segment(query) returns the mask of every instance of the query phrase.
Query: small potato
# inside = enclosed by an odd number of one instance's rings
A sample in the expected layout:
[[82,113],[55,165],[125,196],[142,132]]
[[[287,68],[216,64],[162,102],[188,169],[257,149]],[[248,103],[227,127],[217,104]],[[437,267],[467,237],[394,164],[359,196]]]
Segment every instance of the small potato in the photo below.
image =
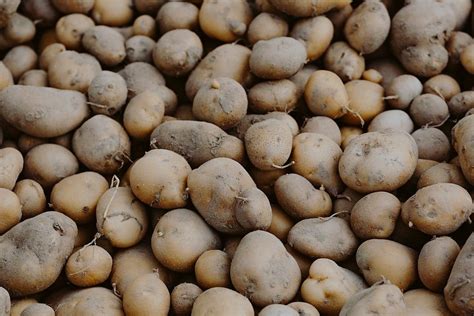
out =
[[94,77],[89,86],[87,92],[89,104],[94,113],[111,116],[118,112],[124,105],[127,99],[128,92],[125,80],[119,74],[109,71],[102,71]]
[[125,79],[128,88],[131,93],[132,91],[132,96],[136,95],[147,90],[155,90],[158,86],[165,85],[165,79],[157,69],[153,66],[147,63],[143,62],[135,62],[127,65],[120,71],[117,73]]
[[129,158],[131,149],[130,141],[127,134],[121,125],[109,117],[100,114],[94,116],[85,122],[75,131],[72,141],[72,148],[77,158],[87,167],[92,171],[94,171],[105,174],[112,174],[119,170]]
[[251,8],[248,2],[244,0],[222,0],[220,1],[204,0],[199,11],[199,23],[202,30],[206,35],[217,40],[230,43],[235,41],[241,37],[246,33],[248,26],[252,20],[253,16]]
[[464,49],[472,43],[473,43],[473,38],[467,33],[459,31],[454,31],[456,32],[452,32],[446,44],[446,48],[449,54],[449,64],[452,68],[459,69],[460,61],[460,55]]
[[315,133],[324,135],[332,139],[336,143],[340,146],[341,144],[341,132],[336,122],[332,119],[328,117],[324,116],[315,116],[306,120],[301,130],[302,133]]
[[22,218],[24,219],[32,217],[44,212],[46,210],[47,202],[45,194],[43,189],[41,185],[37,182],[33,180],[27,179],[23,179],[25,180],[18,181],[15,186],[14,191],[20,201],[21,207]]
[[380,113],[371,121],[368,127],[368,132],[372,132],[381,131],[388,129],[399,131],[403,131],[408,133],[412,133],[414,128],[414,124],[412,120],[409,115],[405,112],[401,110],[389,110]]
[[275,236],[282,241],[285,242],[287,238],[289,232],[295,223],[277,204],[271,204],[272,212],[272,221],[270,227],[266,230]]
[[149,15],[142,15],[138,17],[134,20],[133,27],[133,32],[134,36],[141,35],[145,36],[151,39],[155,38],[156,34],[157,24],[154,18]]
[[386,192],[375,192],[367,195],[360,199],[353,207],[350,214],[350,219],[351,227],[356,236],[362,239],[383,238],[387,238],[393,233],[401,208],[401,204],[397,197],[390,193]]
[[199,10],[194,4],[186,2],[167,2],[159,9],[157,17],[157,22],[159,29],[162,34],[175,29],[186,29],[193,30],[197,28],[199,23]]
[[244,229],[252,231],[253,230],[266,230],[270,227],[272,220],[272,211],[270,202],[265,194],[257,188],[251,188],[242,192],[237,198],[237,204],[235,207],[235,216],[238,222]]
[[464,177],[461,168],[453,164],[445,163],[439,163],[423,172],[420,176],[417,185],[418,189],[431,185],[438,183],[453,183],[466,188],[468,187],[468,184]]
[[194,116],[199,120],[207,121],[216,125],[225,130],[229,129],[237,125],[247,113],[248,102],[246,92],[242,86],[236,81],[230,78],[216,78],[202,85],[198,91],[193,101],[192,110]]
[[[175,209],[165,214],[159,221],[154,229],[151,241],[151,246],[155,256],[161,264],[173,271],[182,272],[188,272],[193,271],[196,262],[201,255],[208,250],[220,248],[221,242],[216,232],[209,227],[206,223],[196,212],[186,209]],[[191,240],[187,236],[194,236]]]
[[89,287],[99,285],[108,279],[112,269],[112,256],[103,248],[95,245],[91,245],[74,252],[68,259],[65,268],[66,275],[69,281],[76,286],[83,287]]
[[34,69],[32,70],[26,71],[19,79],[18,84],[21,85],[25,85],[43,87],[47,87],[48,85],[48,76],[47,72],[43,70]]
[[295,310],[288,306],[280,304],[270,304],[265,307],[259,312],[258,316],[269,316],[278,315],[293,316],[297,316],[299,315]]
[[362,79],[370,81],[374,83],[381,84],[382,84],[383,80],[383,77],[381,73],[374,69],[367,69],[369,70],[365,70],[362,75]]
[[297,2],[282,0],[269,0],[270,4],[279,10],[287,14],[298,17],[308,17],[317,15],[321,15],[333,9],[339,9],[351,3],[347,0],[327,1],[315,3],[309,0],[305,0]]
[[361,270],[366,281],[369,285],[373,285],[381,280],[386,279],[398,287],[403,291],[410,287],[417,280],[417,251],[393,241],[384,239],[371,239],[362,243],[357,250],[356,257],[357,265]]
[[408,133],[396,131],[387,130],[380,132],[370,132],[357,137],[351,141],[345,149],[339,161],[339,173],[343,182],[352,189],[362,193],[368,193],[378,191],[392,191],[397,189],[404,185],[412,176],[416,167],[418,156],[418,150],[415,141]]
[[410,115],[414,122],[419,126],[437,126],[441,125],[448,119],[449,115],[449,109],[446,103],[443,99],[436,95],[430,94],[422,94],[422,95],[415,97],[412,102],[410,108]]
[[255,85],[248,91],[249,107],[254,113],[267,113],[273,111],[279,111],[288,113],[295,109],[298,100],[297,89],[296,85],[291,81],[287,79],[283,79],[281,80],[267,81],[261,82]]
[[79,169],[79,165],[78,161],[71,151],[62,146],[55,144],[43,144],[35,147],[29,151],[25,157],[24,172],[25,176],[36,181],[44,187],[42,188],[50,188],[64,178],[75,174]]
[[18,177],[22,171],[24,166],[24,160],[22,155],[17,149],[13,148],[2,148],[0,151],[0,188],[4,188],[9,190],[13,190],[17,181]]
[[196,298],[192,307],[192,311],[191,316],[208,316],[213,315],[242,316],[254,316],[254,309],[248,298],[231,289],[219,287],[215,287],[205,291]]
[[325,14],[331,21],[334,27],[334,32],[335,38],[342,38],[343,36],[343,32],[344,26],[347,20],[350,16],[354,10],[351,4],[345,4],[345,5],[338,8],[330,11]]
[[457,123],[451,131],[453,143],[453,146],[459,156],[459,163],[465,177],[468,182],[472,185],[474,185],[474,173],[473,162],[474,160],[473,139],[472,135],[474,134],[474,115],[468,115]]
[[86,51],[97,58],[104,66],[114,66],[119,64],[126,58],[125,47],[125,42],[123,37],[116,31],[110,27],[99,25],[100,26],[95,26],[88,29],[83,33],[82,40],[82,44]]
[[317,308],[317,310],[325,315],[338,315],[343,306],[352,296],[366,288],[364,281],[360,276],[351,271],[339,266],[332,260],[323,258],[315,260],[311,265],[308,278],[303,283],[301,287],[301,294],[304,301],[309,303]]
[[29,42],[34,38],[36,32],[35,25],[30,19],[18,13],[15,13],[10,16],[7,26],[3,30],[3,35],[7,40],[12,42],[16,44],[16,45]]
[[324,16],[318,16],[311,18],[298,20],[293,27],[291,31],[290,36],[302,42],[306,46],[307,57],[309,61],[313,61],[319,59],[326,51],[330,45],[334,34],[334,27],[330,20]]
[[230,278],[230,266],[231,260],[227,254],[223,251],[219,250],[208,250],[201,255],[196,262],[195,267],[195,271],[196,279],[201,288],[206,289],[217,287],[229,287],[231,283]]
[[322,190],[315,189],[311,183],[305,178],[296,174],[288,174],[279,177],[275,184],[274,188],[276,197],[279,204],[285,211],[288,214],[294,218],[301,219],[321,217],[330,215],[332,210],[332,203],[330,195]]
[[60,12],[65,13],[81,13],[86,14],[93,8],[95,0],[50,0],[52,3]]
[[113,247],[122,248],[128,248],[139,243],[146,233],[148,225],[148,218],[145,206],[134,197],[130,188],[114,187],[108,190],[102,195],[98,201],[96,209],[96,225],[98,232],[108,239]]
[[134,162],[130,172],[130,186],[134,194],[139,200],[148,205],[155,208],[173,209],[183,207],[187,205],[186,180],[192,169],[184,158],[178,154],[168,150],[162,149],[154,149],[149,151],[141,158]]
[[37,63],[38,57],[36,53],[33,49],[28,46],[22,45],[11,48],[5,56],[2,61],[5,66],[9,69],[14,80],[16,81],[26,72],[35,68]]
[[365,69],[365,61],[363,57],[356,51],[344,42],[340,41],[332,44],[327,50],[325,54],[324,61],[324,65],[327,70],[335,73],[345,82],[361,78],[362,74]]
[[302,68],[307,58],[305,46],[298,41],[290,37],[279,37],[268,40],[260,41],[254,45],[249,62],[251,72],[261,78],[275,80],[289,78]]
[[300,316],[320,316],[320,314],[316,308],[312,305],[304,302],[293,302],[287,305],[297,311]]
[[333,213],[340,213],[339,217],[344,219],[350,222],[350,213],[353,207],[353,206],[365,195],[346,187],[342,193],[333,201]]
[[[239,244],[232,260],[230,271],[232,283],[236,290],[249,298],[252,303],[258,306],[265,306],[273,303],[280,304],[285,304],[291,301],[297,293],[301,280],[301,273],[296,261],[286,250],[284,246],[279,239],[270,233],[262,231],[254,231],[246,235]],[[283,273],[276,273],[273,271],[286,271]]]
[[51,87],[67,90],[74,90],[86,93],[92,81],[102,70],[100,64],[93,56],[86,54],[73,51],[65,51],[58,54],[56,58],[49,64],[48,71],[48,79]]
[[285,123],[289,127],[291,131],[293,136],[298,135],[299,131],[299,127],[297,122],[292,116],[287,113],[283,112],[273,111],[275,112],[270,112],[266,114],[247,114],[235,128],[231,133],[236,136],[240,139],[244,140],[245,134],[250,127],[254,124],[269,119],[276,119],[281,121]]
[[362,125],[371,120],[384,110],[385,106],[384,97],[384,90],[382,86],[366,80],[353,80],[346,83],[345,86],[349,100],[348,109],[347,108],[348,113],[343,116],[341,120],[344,123],[351,125]]
[[247,38],[250,44],[253,45],[260,40],[267,40],[278,37],[287,36],[288,34],[288,24],[286,20],[275,14],[264,12],[262,12],[253,19],[248,27]]
[[383,3],[378,0],[370,0],[364,2],[355,9],[347,20],[344,29],[345,38],[351,46],[362,54],[368,54],[372,53],[382,46],[389,34],[390,28],[390,17],[386,7]]
[[127,132],[131,137],[139,139],[148,139],[155,128],[162,122],[165,111],[165,104],[158,91],[146,90],[132,98],[126,106],[123,116],[123,124]]
[[5,88],[14,84],[13,77],[10,71],[5,65],[4,63],[0,61],[0,90],[1,90]]
[[49,65],[57,56],[57,55],[66,50],[66,48],[63,44],[59,43],[54,43],[52,44],[47,46],[42,52],[39,58],[39,64],[40,68],[46,71],[48,70]]
[[418,148],[419,158],[424,159],[434,160],[439,162],[448,160],[450,155],[451,146],[448,137],[440,130],[436,128],[432,128],[421,128],[413,132],[412,136],[416,143]]
[[6,232],[11,228],[19,223],[22,217],[21,205],[18,196],[13,192],[7,189],[0,188],[0,198],[2,202],[0,208],[0,219],[1,217],[0,225],[0,234],[4,234]]
[[468,219],[472,212],[472,198],[466,190],[457,184],[447,183],[438,183],[420,189],[403,204],[401,215],[404,223],[425,233],[431,235],[446,235],[455,231]]
[[33,304],[27,307],[21,312],[20,316],[55,316],[55,311],[49,306],[45,304],[39,303],[35,304]]
[[155,41],[147,36],[140,35],[136,35],[129,38],[125,43],[125,49],[127,57],[127,61],[131,63],[138,62],[152,63],[152,58],[153,50],[155,46]]
[[406,305],[405,315],[412,316],[420,315],[439,316],[454,316],[449,310],[447,306],[443,296],[437,293],[434,293],[425,289],[416,289],[405,292],[403,297]]
[[126,315],[146,315],[167,316],[170,308],[170,294],[166,286],[160,278],[158,273],[148,273],[150,274],[143,275],[134,280],[127,288],[123,295],[123,308]]
[[50,201],[54,210],[65,214],[79,224],[88,223],[96,219],[95,215],[97,204],[101,196],[108,190],[109,186],[107,180],[101,175],[95,172],[88,171],[86,172],[80,173],[64,178],[54,186],[51,192]]
[[460,61],[465,70],[471,74],[474,74],[474,61],[473,63],[474,57],[474,44],[470,44],[470,45],[463,49],[463,50],[460,55]]
[[293,139],[293,150],[291,156],[291,160],[295,162],[291,167],[294,172],[306,178],[315,186],[323,186],[330,194],[334,196],[341,192],[344,187],[337,171],[338,162],[343,152],[338,145],[329,138],[321,134],[309,133],[301,133]]
[[[386,90],[393,80],[393,79],[406,73],[406,72],[403,68],[395,59],[391,58],[380,58],[372,61],[368,64],[367,69],[374,69],[380,73],[383,78],[382,85]],[[420,84],[422,87],[421,81]],[[403,89],[400,90],[403,91]]]
[[185,316],[190,315],[193,307],[194,302],[199,295],[203,292],[198,286],[192,283],[181,283],[174,287],[171,293],[171,308],[176,316]]
[[349,97],[341,79],[333,72],[322,70],[318,70],[313,73],[308,80],[305,89],[305,99],[309,109],[313,114],[327,116],[333,119],[339,118],[345,114],[349,105]]
[[111,26],[123,26],[127,25],[133,19],[132,0],[96,0],[91,14],[96,23]]
[[290,231],[288,237],[288,242],[290,246],[299,252],[311,258],[325,258],[333,260],[337,262],[344,261],[354,254],[358,246],[358,242],[356,237],[351,230],[350,226],[344,219],[336,217],[320,217],[316,218],[304,219],[293,226]]
[[439,96],[447,102],[455,95],[461,92],[460,86],[456,80],[450,76],[445,74],[442,74],[432,77],[424,83],[423,88],[423,92],[433,94]]
[[450,116],[457,117],[464,115],[467,111],[472,110],[474,107],[474,91],[464,91],[455,95],[449,100],[448,105]]
[[67,49],[76,50],[80,49],[81,45],[81,40],[83,35],[85,31],[91,28],[95,25],[94,21],[86,15],[77,13],[66,15],[60,18],[56,24],[56,28],[55,29],[57,38],[60,43],[64,45]]
[[23,298],[19,299],[13,300],[11,302],[11,311],[10,315],[13,316],[21,316],[21,313],[28,307],[32,305],[36,305],[38,303],[36,299],[32,298]]
[[441,292],[447,282],[455,260],[459,253],[460,249],[459,245],[450,237],[446,236],[435,238],[424,245],[420,252],[418,259],[418,273],[421,281],[426,288],[436,292]]

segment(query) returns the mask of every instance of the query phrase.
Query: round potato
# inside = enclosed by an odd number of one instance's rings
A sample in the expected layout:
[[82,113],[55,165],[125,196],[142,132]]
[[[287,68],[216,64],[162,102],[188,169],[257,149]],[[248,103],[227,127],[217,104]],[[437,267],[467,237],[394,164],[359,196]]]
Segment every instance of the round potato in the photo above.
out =
[[3,30],[3,36],[9,41],[16,44],[16,45],[24,43],[31,41],[34,37],[36,32],[35,25],[33,21],[19,13],[15,13],[10,16],[7,26]]
[[455,316],[449,310],[447,306],[443,296],[437,293],[434,293],[425,289],[416,289],[405,292],[403,297],[406,305],[406,311],[407,315],[422,315],[445,316]]
[[107,71],[103,71],[93,78],[89,86],[87,92],[89,104],[94,113],[111,116],[118,112],[124,105],[127,99],[128,92],[125,80],[119,75],[113,72]]
[[186,316],[191,314],[194,302],[199,295],[203,292],[198,286],[192,283],[181,283],[174,287],[171,293],[171,308],[176,316]]
[[473,109],[474,107],[474,91],[464,91],[455,95],[449,100],[448,105],[450,115],[456,117],[462,116],[468,111]]
[[46,71],[47,71],[50,63],[56,58],[59,53],[63,52],[67,49],[66,48],[63,44],[59,43],[55,43],[48,45],[42,52],[39,58],[39,64],[40,68]]
[[122,76],[125,80],[127,84],[127,87],[133,96],[137,95],[147,90],[157,90],[159,86],[165,85],[165,80],[161,73],[157,70],[154,66],[144,62],[133,62],[124,67],[118,74]]
[[146,315],[167,316],[170,308],[170,294],[166,286],[160,278],[158,273],[150,273],[141,276],[134,280],[127,288],[123,295],[123,306],[124,312],[128,315]]
[[42,186],[37,182],[33,180],[28,179],[24,179],[16,183],[14,190],[13,190],[19,199],[21,206],[22,219],[33,217],[45,211],[47,204],[46,197]]
[[22,217],[22,213],[20,201],[17,195],[13,192],[7,189],[0,188],[0,195],[2,202],[0,209],[0,215],[2,219],[0,223],[0,234],[4,234],[6,232],[11,228],[19,223]]
[[24,160],[21,152],[14,148],[0,148],[0,188],[4,188],[9,190],[13,190],[17,181],[18,177],[22,171],[24,166]]
[[156,91],[147,90],[138,94],[129,101],[125,109],[123,116],[123,124],[127,132],[131,137],[139,139],[148,139],[155,128],[162,122],[166,107],[165,102],[164,102],[160,93]]
[[382,84],[383,80],[383,77],[381,73],[374,69],[368,69],[364,71],[362,75],[362,79],[370,81],[374,83],[381,84]]
[[8,68],[14,80],[16,81],[26,72],[35,68],[38,60],[38,56],[34,50],[28,46],[23,45],[19,45],[14,47],[7,52],[2,61],[4,65]]
[[126,58],[125,45],[125,41],[122,35],[112,28],[106,26],[100,25],[89,28],[85,31],[82,37],[82,45],[90,54],[94,56],[105,66],[115,66],[122,62]]
[[301,130],[302,133],[315,133],[324,135],[330,138],[339,145],[341,145],[342,138],[340,129],[336,122],[332,119],[328,117],[324,116],[315,116],[306,120]]
[[142,35],[135,35],[126,40],[125,45],[125,49],[127,57],[127,61],[131,63],[136,62],[141,62],[152,63],[153,57],[152,59],[153,50],[156,44],[154,40],[146,36]]
[[440,74],[431,78],[424,83],[423,88],[423,93],[429,93],[437,95],[443,99],[447,102],[455,95],[461,92],[461,89],[457,81],[453,77],[444,74]]
[[290,36],[302,42],[306,46],[307,57],[310,62],[320,58],[328,48],[333,38],[334,32],[334,27],[330,20],[324,16],[318,16],[311,18],[298,20],[293,27],[291,31]]
[[248,27],[247,34],[247,38],[250,44],[253,45],[261,40],[267,40],[278,37],[287,36],[288,34],[288,24],[286,20],[279,16],[275,14],[264,12],[262,12],[254,18],[251,22]]
[[382,86],[366,80],[353,80],[346,83],[345,86],[349,100],[350,100],[347,111],[348,113],[343,116],[341,120],[344,123],[351,125],[360,125],[364,126],[365,123],[371,120],[384,110],[385,106],[384,97],[384,90]]
[[401,110],[389,110],[380,113],[371,121],[368,127],[368,132],[372,132],[381,131],[388,129],[399,131],[403,131],[408,133],[412,133],[414,128],[414,124],[412,120],[409,115],[405,112]]
[[74,13],[72,14],[66,15],[60,18],[56,24],[56,28],[55,28],[57,40],[62,44],[68,49],[72,49],[76,50],[81,47],[81,42],[82,36],[87,29],[93,28],[95,24],[93,20],[86,15],[78,13]]
[[411,103],[410,108],[410,115],[414,122],[419,126],[440,126],[448,119],[449,115],[449,109],[445,101],[440,97],[436,95],[430,94],[422,94],[422,95],[415,97]]
[[287,305],[297,311],[300,316],[320,316],[320,314],[316,308],[312,305],[304,302],[293,302]]
[[295,109],[298,101],[298,91],[296,85],[291,81],[287,79],[280,80],[274,80],[261,82],[255,85],[248,91],[249,107],[254,113],[267,113],[273,111],[290,112]]
[[197,28],[199,23],[199,10],[194,4],[186,2],[167,2],[159,9],[157,17],[157,22],[159,29],[162,34],[175,29],[186,29],[193,30]]
[[439,161],[439,162],[448,160],[450,155],[451,146],[448,137],[440,130],[436,128],[427,127],[429,128],[421,128],[413,132],[412,136],[416,143],[418,148],[419,158],[424,159]]
[[345,82],[352,80],[356,80],[360,78],[365,69],[365,61],[363,57],[346,43],[341,41],[332,43],[330,47],[327,50],[324,57],[324,65],[327,70],[335,73]]
[[248,298],[242,295],[237,292],[227,288],[215,287],[205,291],[196,298],[192,307],[191,316],[225,315],[232,316],[254,316],[254,309]]
[[217,287],[229,287],[231,283],[230,278],[230,266],[231,260],[225,251],[217,250],[208,250],[201,255],[196,262],[195,267],[195,271],[196,279],[201,288],[206,289]]
[[133,33],[135,36],[138,35],[142,35],[152,39],[156,37],[156,29],[157,29],[155,20],[152,16],[148,15],[142,15],[138,17],[134,20],[133,27]]
[[43,70],[34,69],[32,70],[26,71],[20,78],[18,82],[19,85],[25,85],[43,87],[47,87],[48,85],[48,73]]
[[95,286],[102,283],[108,279],[112,269],[112,257],[104,248],[94,245],[90,245],[75,252],[69,257],[65,266],[65,272],[69,281],[76,286],[83,287],[88,287]]
[[386,86],[385,91],[386,98],[389,105],[394,108],[399,109],[404,109],[408,108],[413,99],[421,94],[423,89],[423,85],[417,77],[408,74],[404,74],[394,78],[389,85]]

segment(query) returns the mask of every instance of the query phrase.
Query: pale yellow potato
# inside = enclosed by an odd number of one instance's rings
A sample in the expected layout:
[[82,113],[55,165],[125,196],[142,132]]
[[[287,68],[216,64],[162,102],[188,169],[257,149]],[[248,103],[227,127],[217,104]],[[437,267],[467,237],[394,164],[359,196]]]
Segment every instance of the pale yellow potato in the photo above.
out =
[[89,287],[99,285],[108,279],[112,269],[112,257],[104,248],[94,245],[91,245],[81,248],[72,254],[68,259],[65,266],[65,270],[66,276],[70,282],[76,286],[83,287]]
[[159,273],[150,273],[141,276],[134,280],[127,288],[122,297],[123,303],[123,308],[126,315],[146,315],[167,316],[170,308],[171,303],[170,294],[166,286],[160,278]]
[[11,228],[20,222],[22,215],[20,200],[16,194],[8,189],[0,188],[0,198],[2,202],[0,209],[0,234],[4,234],[6,232]]
[[13,190],[19,176],[23,169],[24,165],[24,160],[21,152],[14,148],[2,148],[0,151],[0,188],[4,188],[9,190]]
[[207,289],[215,287],[228,287],[231,285],[230,276],[230,266],[231,260],[226,252],[219,250],[209,250],[200,255],[196,262],[194,270],[195,270],[195,274],[198,285],[203,289]]
[[319,16],[312,18],[298,20],[294,25],[290,33],[290,36],[302,42],[306,46],[307,57],[309,61],[313,61],[319,59],[326,51],[330,45],[334,35],[334,28],[332,22],[325,16]]
[[97,24],[101,24],[111,26],[124,26],[128,24],[132,20],[133,16],[132,4],[132,0],[95,0],[94,6],[90,14]]
[[38,215],[46,210],[47,202],[45,194],[42,186],[37,182],[33,180],[29,179],[24,179],[16,183],[14,190],[13,190],[20,200],[22,217],[23,219],[32,217]]
[[81,46],[81,39],[84,32],[90,28],[94,27],[95,23],[91,18],[86,15],[78,13],[74,13],[72,14],[66,15],[60,18],[56,24],[56,28],[55,29],[58,42],[64,45],[67,49],[71,49],[78,50]]
[[351,125],[362,125],[362,127],[368,122],[370,121],[379,114],[384,111],[385,107],[384,94],[384,90],[382,86],[378,84],[365,80],[353,80],[346,83],[345,86],[349,100],[347,112],[341,119],[342,122]]

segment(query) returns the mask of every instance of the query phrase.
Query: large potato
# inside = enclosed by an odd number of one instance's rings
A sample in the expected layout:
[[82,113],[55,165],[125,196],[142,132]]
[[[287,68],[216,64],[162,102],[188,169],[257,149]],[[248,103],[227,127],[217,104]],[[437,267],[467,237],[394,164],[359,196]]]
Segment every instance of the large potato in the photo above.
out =
[[458,153],[460,165],[466,179],[471,185],[474,185],[474,138],[473,139],[474,131],[474,115],[469,115],[458,122],[452,130],[453,146]]
[[254,309],[248,298],[228,288],[216,287],[204,292],[197,297],[193,304],[191,316],[217,316],[221,315],[236,316],[254,316]]
[[13,148],[2,148],[0,151],[0,188],[4,188],[9,190],[13,190],[17,181],[18,177],[22,171],[24,166],[24,160],[22,155],[17,149]]

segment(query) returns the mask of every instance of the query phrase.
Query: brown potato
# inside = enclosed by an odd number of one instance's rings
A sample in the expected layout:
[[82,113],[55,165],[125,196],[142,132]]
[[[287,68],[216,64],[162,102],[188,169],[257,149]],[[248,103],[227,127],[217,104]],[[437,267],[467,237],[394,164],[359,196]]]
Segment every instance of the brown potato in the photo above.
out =
[[260,40],[267,40],[278,37],[287,36],[288,34],[288,24],[286,20],[279,16],[275,14],[264,12],[262,12],[254,18],[248,26],[247,35],[247,39],[252,46]]
[[192,283],[181,283],[174,287],[171,293],[171,308],[176,316],[185,316],[190,315],[193,307],[194,302],[199,295],[203,292],[198,286]]
[[82,44],[86,51],[97,58],[104,66],[114,66],[119,64],[126,58],[125,47],[125,39],[116,31],[110,27],[99,25],[90,28],[85,31],[82,37]]
[[132,63],[137,62],[141,62],[152,63],[152,58],[153,50],[155,46],[155,41],[147,36],[141,35],[135,35],[126,40],[125,45],[126,57],[128,62]]
[[199,10],[194,4],[186,2],[167,2],[158,10],[157,21],[160,32],[163,34],[169,31],[176,29],[186,29],[193,30],[197,28],[199,23]]
[[23,154],[25,154],[34,147],[38,146],[39,145],[44,144],[48,142],[48,140],[44,138],[39,138],[27,135],[28,134],[22,134],[18,139],[17,143],[18,147]]
[[295,224],[291,217],[289,217],[277,204],[271,204],[272,212],[272,221],[270,227],[266,230],[275,236],[282,241],[285,242],[287,238],[289,232],[294,225]]
[[240,195],[236,198],[237,202],[235,208],[235,216],[238,223],[245,229],[250,231],[255,230],[265,230],[270,227],[272,220],[272,211],[270,202],[265,194],[257,188],[250,188],[240,193]]
[[124,105],[127,99],[128,92],[125,80],[119,74],[109,71],[102,71],[94,77],[89,86],[87,92],[90,106],[94,113],[111,116],[118,112]]
[[196,298],[192,307],[192,316],[224,315],[233,316],[254,316],[254,310],[252,305],[249,300],[249,299],[235,291],[226,288],[216,287],[207,290],[202,293]]
[[59,53],[63,52],[67,49],[66,48],[63,44],[59,43],[54,43],[50,45],[49,45],[44,49],[40,55],[39,60],[39,64],[40,68],[46,71],[47,71],[50,63],[56,58]]
[[288,306],[281,304],[270,304],[265,307],[259,312],[258,316],[267,316],[278,315],[293,316],[297,316],[299,315],[295,310]]
[[286,124],[290,129],[294,137],[299,133],[299,127],[297,122],[292,116],[287,113],[283,112],[273,111],[275,112],[270,112],[266,114],[247,114],[236,127],[232,130],[232,134],[236,136],[240,139],[244,140],[246,132],[252,125],[265,120],[270,119],[276,119],[286,123]]
[[13,148],[2,148],[0,151],[0,188],[4,188],[12,191],[17,181],[18,177],[22,171],[24,166],[24,160],[22,155],[17,149]]
[[196,279],[201,288],[206,289],[217,287],[229,287],[231,283],[230,278],[230,266],[231,260],[225,252],[220,250],[209,250],[200,255],[194,267],[195,271]]
[[332,40],[334,33],[334,27],[330,20],[324,16],[318,16],[311,18],[298,20],[293,27],[291,31],[290,36],[302,42],[306,46],[307,57],[309,61],[313,61],[319,59],[327,50]]
[[5,88],[14,84],[13,76],[12,75],[10,71],[5,65],[3,62],[0,62],[0,90],[4,89]]
[[68,279],[74,285],[81,287],[89,287],[99,285],[108,279],[112,269],[112,256],[103,248],[95,245],[91,245],[82,248],[75,252],[69,257],[65,266],[65,272]]
[[474,74],[474,61],[473,63],[474,55],[474,44],[470,44],[470,45],[463,49],[462,53],[460,55],[460,61],[465,70],[471,74]]
[[474,91],[464,91],[455,95],[449,100],[448,105],[449,111],[451,116],[457,117],[462,116],[468,111],[473,109],[474,107]]
[[91,14],[96,23],[111,26],[123,26],[127,25],[133,19],[132,0],[96,0]]
[[25,308],[22,312],[20,316],[55,316],[55,311],[49,306],[45,304],[39,303],[35,304],[33,304]]
[[2,61],[5,66],[10,70],[12,76],[15,81],[19,79],[23,74],[29,70],[36,68],[38,57],[36,53],[33,49],[28,46],[22,45],[11,48],[5,56]]
[[57,9],[58,10],[63,13],[82,13],[86,14],[93,8],[95,0],[50,0],[51,2]]
[[448,137],[440,130],[436,128],[432,128],[421,128],[413,132],[412,136],[416,143],[418,148],[419,158],[422,159],[426,159],[438,161],[445,161],[449,159],[451,147]]
[[0,209],[0,216],[2,219],[0,223],[0,234],[4,234],[11,228],[18,224],[22,218],[22,214],[20,201],[17,195],[13,192],[7,189],[0,188],[0,196],[2,203]]
[[10,41],[16,45],[28,42],[34,38],[36,31],[34,22],[29,19],[29,18],[22,15],[18,13],[13,13],[10,17],[6,26],[3,30],[3,36],[9,41]]
[[341,144],[341,132],[336,122],[332,119],[328,117],[324,116],[316,116],[306,119],[303,126],[301,130],[302,133],[313,133],[322,134],[332,139],[336,143],[340,146]]
[[142,15],[138,17],[134,20],[133,27],[133,33],[135,36],[138,35],[143,35],[151,39],[155,38],[156,34],[157,24],[155,20],[152,16],[148,15]]
[[331,1],[332,0],[317,3],[313,3],[313,2],[309,0],[305,0],[298,2],[291,2],[284,0],[269,0],[270,4],[279,10],[287,14],[298,17],[306,17],[318,15],[321,15],[333,9],[339,9],[349,4],[351,2],[347,0],[343,0]]
[[306,85],[310,77],[318,68],[313,64],[306,64],[303,68],[299,70],[296,74],[289,78],[296,86],[297,90],[297,94],[298,102],[302,96],[303,96],[305,91]]
[[403,298],[405,302],[406,306],[405,315],[413,315],[411,316],[420,315],[445,316],[454,316],[449,310],[447,306],[443,296],[439,294],[431,292],[425,289],[416,289],[405,292]]
[[408,133],[412,133],[414,128],[414,124],[412,120],[409,115],[405,112],[401,110],[389,110],[380,113],[371,121],[368,127],[368,132],[372,132],[381,131],[388,129],[399,131],[403,131]]
[[158,87],[165,84],[165,80],[161,73],[153,66],[147,63],[143,62],[133,62],[124,67],[118,74],[122,76],[125,80],[128,88],[132,96],[134,96],[146,90],[154,90],[159,89]]
[[447,163],[439,163],[423,172],[420,176],[417,185],[418,189],[434,184],[439,183],[453,183],[461,186],[468,189],[468,184],[464,177],[461,168],[453,164]]
[[362,74],[365,69],[365,61],[363,57],[346,43],[341,41],[332,43],[326,52],[324,58],[324,65],[326,69],[337,74],[344,82],[361,78]]
[[341,120],[344,123],[351,125],[363,125],[372,119],[384,110],[385,106],[384,97],[384,90],[382,86],[366,80],[353,80],[346,83],[345,86],[349,100],[348,109],[347,108],[348,113],[343,116]]
[[440,126],[448,119],[449,115],[449,109],[446,103],[443,99],[436,95],[430,94],[422,94],[422,95],[415,97],[411,103],[410,108],[410,115],[414,122],[419,126]]
[[170,308],[170,294],[166,286],[160,278],[159,274],[154,272],[140,276],[129,285],[123,295],[123,308],[126,315],[146,315],[167,316]]
[[148,139],[155,128],[162,122],[166,106],[159,92],[150,90],[147,90],[138,94],[129,101],[125,109],[123,116],[123,125],[129,135],[134,138],[141,139]]
[[56,24],[55,30],[58,41],[62,44],[68,49],[72,49],[76,50],[81,47],[81,38],[85,31],[91,28],[95,25],[94,21],[86,15],[77,13],[66,15],[60,18]]
[[41,185],[37,182],[33,180],[27,179],[23,179],[25,180],[18,181],[15,186],[14,191],[20,201],[21,207],[22,218],[24,219],[32,217],[44,212],[46,209],[47,203],[45,194],[43,189]]
[[267,113],[273,111],[290,112],[295,109],[298,99],[298,91],[296,85],[291,81],[287,79],[281,79],[283,80],[264,81],[255,85],[248,91],[249,107],[254,113]]

